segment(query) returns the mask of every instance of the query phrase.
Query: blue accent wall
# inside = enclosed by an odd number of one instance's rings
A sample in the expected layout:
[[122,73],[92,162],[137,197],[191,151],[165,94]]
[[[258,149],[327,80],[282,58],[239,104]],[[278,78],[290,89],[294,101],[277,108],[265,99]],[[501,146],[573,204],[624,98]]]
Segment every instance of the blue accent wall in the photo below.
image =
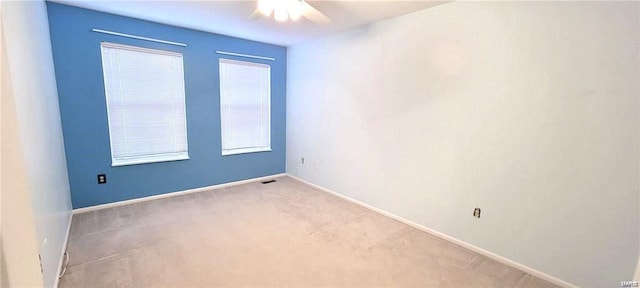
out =
[[[160,24],[152,22],[47,2],[50,29],[62,124],[73,207],[78,208],[137,198],[276,174],[285,172],[285,128],[286,47],[278,46],[221,35]],[[189,160],[112,167],[100,47],[101,41],[183,53],[185,84]],[[257,62],[271,65],[271,152],[266,152],[221,156],[220,100],[218,62],[219,58]],[[187,47],[164,44],[92,32],[94,28],[177,42],[186,43]],[[273,57],[273,61],[218,55],[216,50]],[[107,173],[107,184],[97,184],[96,174]]]

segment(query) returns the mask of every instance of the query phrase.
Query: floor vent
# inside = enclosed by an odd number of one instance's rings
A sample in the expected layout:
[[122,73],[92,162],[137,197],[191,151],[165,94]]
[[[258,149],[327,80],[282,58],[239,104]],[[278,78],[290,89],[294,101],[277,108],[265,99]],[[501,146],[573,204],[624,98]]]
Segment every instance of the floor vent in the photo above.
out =
[[270,181],[266,181],[260,182],[263,184],[268,184],[273,183],[278,181],[275,180],[268,180]]

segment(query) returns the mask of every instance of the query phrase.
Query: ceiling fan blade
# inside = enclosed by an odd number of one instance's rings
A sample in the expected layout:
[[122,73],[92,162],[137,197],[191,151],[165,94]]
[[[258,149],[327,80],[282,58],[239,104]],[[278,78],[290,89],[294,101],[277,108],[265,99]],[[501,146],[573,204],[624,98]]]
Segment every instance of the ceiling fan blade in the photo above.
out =
[[303,0],[301,0],[302,10],[302,16],[303,16],[316,24],[323,25],[329,24],[331,20],[325,15],[321,12]]

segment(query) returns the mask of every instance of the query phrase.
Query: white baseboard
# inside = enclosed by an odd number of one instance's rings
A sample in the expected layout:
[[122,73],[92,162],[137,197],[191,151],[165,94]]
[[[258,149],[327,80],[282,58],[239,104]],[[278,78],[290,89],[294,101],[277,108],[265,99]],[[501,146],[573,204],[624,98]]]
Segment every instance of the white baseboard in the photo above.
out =
[[261,181],[267,180],[272,178],[286,176],[286,173],[282,173],[261,177],[255,178],[232,182],[209,186],[185,190],[167,193],[145,197],[127,200],[104,204],[81,208],[73,209],[73,214],[78,214],[98,210],[119,206],[127,205],[142,202],[171,197],[193,193],[201,192],[214,189],[218,189],[226,187]]
[[578,286],[525,265],[514,261],[469,243],[443,233],[424,226],[401,217],[372,206],[344,195],[338,193],[318,185],[312,183],[291,174],[286,174],[291,178],[328,193],[383,215],[398,221],[435,236],[485,256],[507,265],[523,271],[527,273],[555,284],[562,287],[577,288]]
[[73,213],[69,213],[69,219],[67,227],[66,235],[64,240],[60,257],[58,268],[56,275],[56,278],[54,282],[54,288],[58,288],[60,278],[59,277],[63,267],[64,256],[67,250],[68,240],[69,240],[72,221],[73,217]]

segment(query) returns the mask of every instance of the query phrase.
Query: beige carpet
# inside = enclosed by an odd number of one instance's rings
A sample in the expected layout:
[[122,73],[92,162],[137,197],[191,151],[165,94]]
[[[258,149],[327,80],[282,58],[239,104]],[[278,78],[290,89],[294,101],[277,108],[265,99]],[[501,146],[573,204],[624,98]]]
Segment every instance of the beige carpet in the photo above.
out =
[[60,282],[61,287],[381,287],[556,287],[550,283],[388,218],[287,177],[282,177],[270,184],[254,183],[89,212],[74,216],[68,248],[70,260],[67,272]]

